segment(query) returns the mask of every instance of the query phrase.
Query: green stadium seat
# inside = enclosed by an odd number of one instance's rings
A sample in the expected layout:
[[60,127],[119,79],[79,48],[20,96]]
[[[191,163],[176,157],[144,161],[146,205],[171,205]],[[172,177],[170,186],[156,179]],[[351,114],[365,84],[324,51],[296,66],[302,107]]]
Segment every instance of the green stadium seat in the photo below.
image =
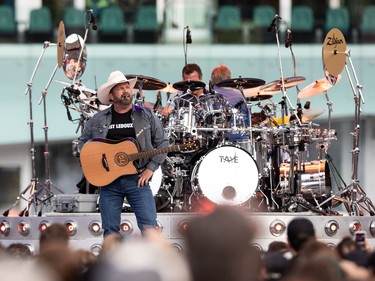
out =
[[360,42],[363,43],[374,43],[375,41],[375,5],[369,5],[363,8],[362,17],[359,27],[359,34]]
[[155,5],[140,5],[136,11],[134,27],[134,42],[139,43],[154,43],[158,42],[159,36],[161,31],[160,26],[157,21],[157,13]]
[[17,24],[15,18],[14,11],[13,7],[12,7],[8,5],[0,5],[0,37],[2,42],[4,38],[6,42],[7,41],[16,41],[17,39]]
[[250,36],[250,41],[253,43],[270,43],[275,42],[275,32],[268,32],[267,28],[268,28],[270,24],[276,13],[276,9],[270,5],[265,4],[263,5],[259,5],[254,8],[253,13],[252,21],[253,25]]
[[216,43],[243,43],[242,25],[242,21],[240,9],[238,6],[230,5],[224,5],[219,7],[217,16],[213,26],[214,36]]
[[78,9],[73,6],[68,6],[64,11],[63,16],[63,20],[65,27],[65,32],[67,36],[74,33],[79,35],[83,38],[84,37],[85,29],[85,17],[85,11],[81,10]]
[[342,7],[338,8],[329,8],[326,13],[325,19],[324,30],[325,34],[329,32],[332,28],[336,28],[340,30],[344,35],[346,39],[346,41],[350,40],[350,35],[351,29],[350,22],[350,18],[348,9],[345,7]]
[[315,24],[314,11],[310,6],[304,5],[293,6],[292,11],[291,25],[292,35],[292,39],[293,43],[310,43],[315,41]]
[[54,41],[53,34],[53,29],[51,12],[48,7],[42,7],[35,9],[31,10],[30,14],[29,27],[26,32],[26,36],[27,42],[37,42]]
[[127,35],[127,31],[124,12],[120,6],[115,4],[102,9],[99,20],[98,29],[98,34],[99,42],[104,42],[119,43],[126,42]]

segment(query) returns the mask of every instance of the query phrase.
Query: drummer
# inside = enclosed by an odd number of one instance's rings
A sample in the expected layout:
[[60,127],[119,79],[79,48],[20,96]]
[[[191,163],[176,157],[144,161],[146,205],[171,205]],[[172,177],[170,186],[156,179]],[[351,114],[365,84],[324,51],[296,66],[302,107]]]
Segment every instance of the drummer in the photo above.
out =
[[[235,118],[233,114],[230,120],[230,127],[232,128],[234,125],[234,121],[236,121],[236,126],[244,128],[249,126],[249,114],[248,109],[246,105],[245,100],[242,94],[239,90],[235,88],[225,87],[221,87],[217,85],[220,81],[231,79],[231,72],[229,68],[225,65],[221,65],[213,68],[211,74],[210,87],[212,92],[220,95],[224,97],[229,103],[232,108],[238,110],[238,116],[241,116],[243,118]],[[241,133],[232,133],[227,136],[228,140],[246,139],[248,138],[245,134]]]
[[[192,103],[195,107],[199,102],[199,97],[207,93],[206,87],[201,88],[196,90],[191,91],[191,94],[186,94],[186,92],[179,92],[169,98],[166,105],[162,111],[162,115],[167,116],[170,111],[175,109],[178,101],[179,101],[179,107],[189,107],[189,103]],[[182,72],[182,79],[185,81],[202,81],[203,77],[202,71],[198,64],[193,63],[187,64],[183,67]]]

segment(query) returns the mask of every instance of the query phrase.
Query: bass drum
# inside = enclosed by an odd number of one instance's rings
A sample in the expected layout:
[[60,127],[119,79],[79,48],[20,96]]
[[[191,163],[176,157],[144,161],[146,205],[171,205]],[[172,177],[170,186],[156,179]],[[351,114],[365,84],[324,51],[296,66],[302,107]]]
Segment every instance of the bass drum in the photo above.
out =
[[202,157],[196,164],[193,170],[191,180],[191,184],[193,191],[197,198],[205,198],[214,203],[220,205],[242,205],[250,199],[257,189],[259,178],[258,168],[256,163],[250,154],[246,151],[240,148],[233,146],[226,145],[215,148]]
[[[332,187],[329,167],[325,160],[313,160],[315,161],[307,162],[302,164],[301,183],[301,193],[304,199],[310,203],[315,205],[322,202],[331,196]],[[280,186],[285,192],[290,193],[288,185],[289,181],[290,163],[282,163],[280,166]]]

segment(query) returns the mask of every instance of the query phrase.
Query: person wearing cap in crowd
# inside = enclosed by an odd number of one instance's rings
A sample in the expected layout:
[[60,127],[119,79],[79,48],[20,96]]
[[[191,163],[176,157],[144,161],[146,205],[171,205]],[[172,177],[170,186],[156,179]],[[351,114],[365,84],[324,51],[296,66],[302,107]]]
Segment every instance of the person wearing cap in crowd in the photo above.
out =
[[[121,141],[127,138],[135,139],[141,151],[146,151],[165,148],[169,145],[169,141],[166,136],[159,118],[150,109],[140,106],[133,105],[133,97],[132,90],[137,80],[136,78],[128,80],[124,74],[120,71],[115,71],[110,74],[106,83],[99,87],[97,94],[98,98],[101,103],[106,105],[111,104],[112,106],[98,113],[88,120],[81,135],[78,140],[80,150],[86,142],[94,138],[104,138],[114,141]],[[134,211],[139,229],[143,232],[146,228],[157,228],[155,201],[149,183],[155,170],[157,170],[165,159],[166,154],[159,154],[154,156],[146,158],[142,158],[137,161],[137,174],[124,175],[119,177],[106,186],[100,187],[99,205],[102,221],[102,226],[104,230],[104,236],[116,232],[120,232],[121,214],[122,208],[125,196],[131,208]]]

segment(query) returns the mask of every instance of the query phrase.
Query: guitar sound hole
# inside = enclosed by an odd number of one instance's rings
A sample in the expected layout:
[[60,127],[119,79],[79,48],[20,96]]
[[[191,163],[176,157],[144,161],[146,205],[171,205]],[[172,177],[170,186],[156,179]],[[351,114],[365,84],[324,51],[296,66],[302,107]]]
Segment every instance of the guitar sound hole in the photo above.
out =
[[120,152],[115,155],[115,163],[119,166],[126,166],[128,163],[129,162],[127,154],[123,152]]

